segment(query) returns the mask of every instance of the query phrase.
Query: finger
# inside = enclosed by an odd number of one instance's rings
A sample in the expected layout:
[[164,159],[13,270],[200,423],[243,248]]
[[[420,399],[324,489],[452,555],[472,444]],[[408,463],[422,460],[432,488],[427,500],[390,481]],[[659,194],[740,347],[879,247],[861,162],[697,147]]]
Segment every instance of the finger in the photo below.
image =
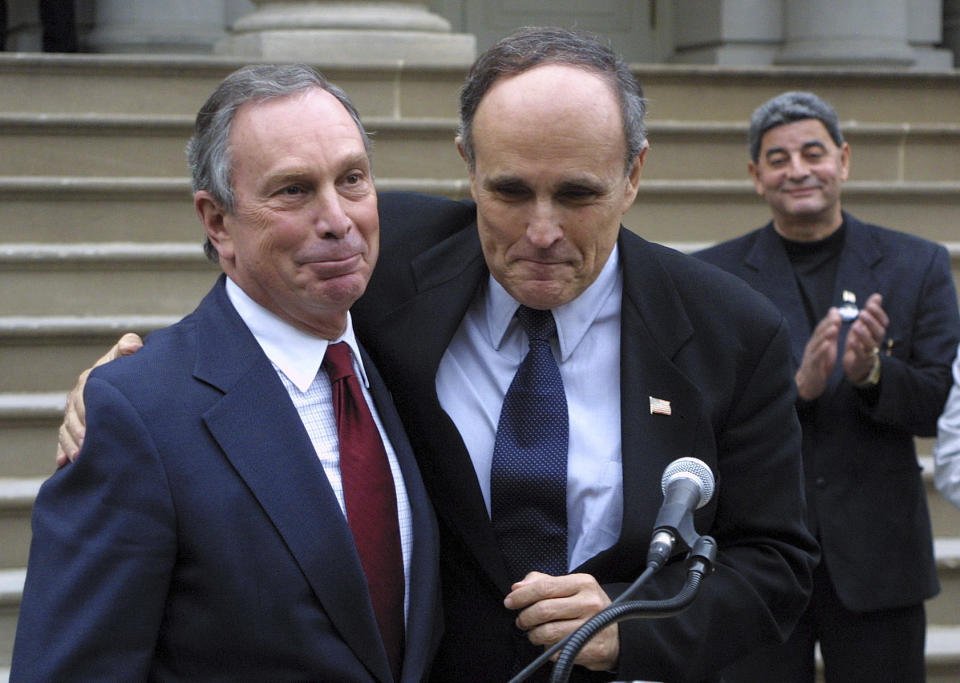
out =
[[818,334],[824,334],[830,332],[836,332],[842,324],[842,318],[836,308],[832,306],[824,317],[817,325],[814,330],[814,335]]
[[56,457],[56,466],[58,469],[62,467],[67,464],[70,460],[67,455],[62,449],[58,442]]
[[[610,670],[615,668],[619,653],[619,632],[617,624],[612,624],[596,634],[582,647],[574,661],[577,664],[595,670]],[[529,640],[536,646],[549,647],[564,638],[582,625],[584,621],[572,621],[562,624],[556,633],[555,640],[552,635],[544,638],[542,633],[536,633],[536,643],[533,637]],[[550,656],[551,661],[557,661],[560,651]],[[534,636],[533,631],[528,636]],[[547,628],[541,629],[546,632]]]
[[536,572],[530,572],[522,581],[513,584],[511,593],[504,598],[504,605],[509,609],[522,609],[544,599],[558,597],[564,597],[574,594],[578,589],[576,581],[572,579],[572,575],[556,577]]
[[886,333],[886,328],[888,319],[883,311],[879,309],[875,311],[862,311],[857,323],[861,326],[861,331],[866,333],[863,336],[870,349],[875,348],[881,343]]
[[[116,349],[116,355],[114,358],[133,354],[143,346],[143,342],[141,337],[134,333],[125,333],[120,339],[112,350]],[[97,365],[102,364],[98,362]]]
[[576,620],[553,621],[542,624],[526,630],[526,635],[530,643],[536,646],[549,647],[563,639],[582,625],[587,620],[582,619]]
[[83,395],[86,382],[92,369],[90,368],[81,373],[75,386],[68,394],[64,420],[70,430],[76,434],[82,437],[77,431],[82,429],[85,424],[85,406],[83,400]]
[[584,621],[593,616],[611,603],[610,599],[598,584],[594,582],[592,576],[590,582],[581,582],[581,589],[568,597],[550,597],[539,600],[517,614],[516,626],[523,630],[529,630],[545,624],[554,624],[571,620]]
[[80,439],[73,433],[68,428],[66,424],[62,424],[58,431],[58,439],[56,459],[58,468],[75,460],[80,449],[80,443],[82,440],[82,428]]
[[[879,330],[879,326],[873,323],[858,319],[852,326],[847,338],[847,349],[853,350],[860,360],[864,360],[875,354],[882,335]],[[878,331],[876,335],[874,331],[875,326]]]

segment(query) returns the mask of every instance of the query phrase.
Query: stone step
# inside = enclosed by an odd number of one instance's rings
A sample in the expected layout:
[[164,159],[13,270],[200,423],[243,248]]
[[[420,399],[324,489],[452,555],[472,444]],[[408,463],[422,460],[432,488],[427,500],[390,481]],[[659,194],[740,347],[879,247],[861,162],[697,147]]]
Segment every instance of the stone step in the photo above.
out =
[[[224,76],[251,60],[210,56],[88,54],[64,55],[0,52],[0,112],[102,113],[193,116]],[[316,65],[328,79],[344,88],[363,116],[400,117],[457,117],[457,94],[466,71],[461,67],[435,66],[411,67],[396,62],[361,67]]]
[[[201,229],[190,199],[190,187],[187,178],[25,176],[0,179],[0,203],[5,207],[0,225],[0,244],[14,242],[47,243],[81,242],[166,242],[202,240]],[[734,237],[769,220],[769,209],[756,195],[751,182],[740,180],[642,180],[637,200],[625,216],[624,224],[653,241],[712,241]],[[943,242],[957,239],[955,220],[960,207],[960,181],[924,182],[897,182],[849,181],[844,188],[844,207],[861,218]],[[458,198],[470,197],[467,180],[383,178],[376,182],[380,190],[411,190]]]
[[956,626],[960,626],[960,537],[941,537],[935,539],[935,552],[937,560],[937,571],[941,586],[941,592],[931,600],[926,603],[928,623]]
[[[960,70],[931,72],[876,69],[654,65],[633,65],[633,70],[644,87],[652,120],[688,120],[703,119],[745,122],[754,108],[767,98],[785,90],[799,89],[812,90],[831,101],[843,118],[866,122],[956,122],[960,104]],[[236,58],[162,55],[69,55],[0,53],[0,111],[10,112],[168,114],[193,115],[221,78],[245,62]],[[346,90],[364,116],[411,117],[455,117],[458,90],[466,71],[459,67],[411,66],[395,62],[357,67],[316,65],[326,76]]]
[[[194,117],[186,115],[0,113],[0,156],[6,160],[0,176],[127,176],[180,177],[186,175],[185,145],[191,133]],[[859,181],[892,182],[915,181],[960,181],[960,124],[865,123],[844,121],[845,136],[854,149],[853,176]],[[747,123],[651,119],[647,132],[652,145],[644,171],[644,179],[745,179]],[[373,137],[375,172],[381,177],[456,179],[466,177],[464,164],[455,149],[456,120],[435,118],[403,119],[372,117],[363,120]]]
[[0,683],[6,683],[9,679],[9,668],[15,634],[17,617],[26,573],[25,569],[17,568],[13,569],[0,570]]
[[[66,392],[73,383],[57,392],[30,392],[0,393],[0,478],[26,478],[47,477],[54,469],[54,459],[57,443],[57,430],[62,421]],[[84,367],[78,367],[77,374]]]
[[[181,178],[188,174],[185,148],[193,128],[193,117],[185,115],[69,114],[0,113],[0,157],[6,162],[0,172],[3,177],[32,176],[65,176],[86,177],[109,176]],[[456,123],[454,119],[398,119],[374,117],[363,120],[373,139],[375,173],[384,177],[402,177],[452,179],[465,176],[465,167],[456,150],[454,142]]]
[[[841,120],[845,139],[852,147],[851,180],[872,182],[951,181],[960,180],[960,123],[868,123],[852,120]],[[748,147],[748,123],[720,121],[662,120],[651,114],[648,125],[650,148],[643,171],[644,180],[676,179],[741,180],[747,178]]]
[[[624,216],[623,224],[648,239],[659,242],[686,241],[718,241],[738,236],[769,221],[770,213],[766,205],[755,193],[752,183],[746,180],[641,180],[639,193],[633,205]],[[957,239],[956,218],[960,209],[960,182],[898,183],[883,183],[863,181],[849,181],[843,186],[844,208],[862,220],[913,233],[935,241],[946,242]]]
[[[939,538],[960,537],[960,510],[936,490],[933,478],[934,465],[930,450],[924,447],[926,442],[933,443],[933,439],[918,439],[917,449],[920,455],[919,460],[923,469],[923,476],[934,536]],[[960,607],[960,601],[956,604]]]
[[957,122],[957,113],[960,109],[960,70],[937,72],[910,72],[891,69],[828,68],[814,67],[728,67],[716,66],[640,65],[633,69],[644,89],[651,120],[687,120],[704,118],[740,122],[746,122],[755,108],[767,99],[787,90],[811,90],[829,101],[842,119],[869,122],[909,121],[914,123]]
[[926,677],[927,683],[955,683],[960,680],[960,627],[956,626],[946,627],[942,626],[928,627],[926,638]]
[[[0,205],[4,206],[0,226],[0,243],[129,242],[147,243],[180,241],[200,244],[204,234],[192,204],[190,184],[188,178],[126,177],[20,176],[0,179]],[[466,197],[469,193],[466,181],[435,181],[387,179],[377,182],[379,189],[414,190],[458,198]]]
[[[0,569],[11,569],[27,566],[31,532],[30,525],[30,517],[34,500],[45,477],[27,478],[0,477],[0,543]],[[51,458],[50,472],[55,468]]]
[[116,314],[138,315],[148,311],[156,315],[182,315],[191,310],[216,279],[219,268],[205,259],[199,244],[166,243],[150,244],[111,244],[49,245],[0,245],[0,280],[5,295],[0,301],[0,316],[18,316],[29,315],[52,316],[84,314],[99,311],[109,311]]
[[180,316],[25,316],[0,318],[0,393],[61,391],[72,386],[80,370],[87,367],[104,353],[124,332],[133,331],[143,336],[153,330],[173,324]]

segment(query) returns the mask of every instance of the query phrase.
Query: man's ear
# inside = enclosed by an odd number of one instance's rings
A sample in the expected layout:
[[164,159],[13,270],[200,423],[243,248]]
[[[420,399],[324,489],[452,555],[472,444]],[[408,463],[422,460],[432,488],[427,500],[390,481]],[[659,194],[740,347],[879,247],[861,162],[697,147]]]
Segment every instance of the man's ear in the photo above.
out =
[[849,175],[851,156],[852,152],[850,146],[847,142],[844,142],[841,148],[841,180],[846,181]]
[[455,138],[455,142],[457,150],[460,156],[467,165],[469,170],[469,162],[464,149],[462,138],[459,134]]
[[214,199],[210,193],[203,189],[194,193],[194,206],[209,239],[215,248],[221,261],[233,259],[233,246],[231,237],[225,227],[225,212]]
[[752,161],[748,161],[748,173],[754,184],[756,193],[762,197],[764,194],[764,188],[760,178],[758,165]]
[[474,200],[477,201],[477,194],[475,184],[475,167],[471,164],[464,147],[462,138],[459,134],[455,139],[455,143],[459,154],[466,165],[471,188],[471,194]]
[[635,201],[639,188],[641,175],[649,145],[645,144],[642,150],[635,156],[626,178],[624,202],[621,214],[626,213]]

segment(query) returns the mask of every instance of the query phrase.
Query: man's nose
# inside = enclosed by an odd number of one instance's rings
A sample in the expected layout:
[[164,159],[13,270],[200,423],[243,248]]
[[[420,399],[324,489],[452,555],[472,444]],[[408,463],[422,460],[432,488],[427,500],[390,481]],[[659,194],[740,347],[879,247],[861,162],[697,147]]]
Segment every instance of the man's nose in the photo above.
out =
[[533,245],[542,248],[547,248],[563,237],[563,232],[559,213],[551,201],[547,200],[535,201],[532,214],[529,219],[526,231],[528,238]]
[[352,222],[345,210],[343,204],[344,200],[333,188],[318,193],[316,208],[315,223],[317,232],[322,236],[341,237],[349,230]]
[[791,178],[802,178],[809,175],[809,164],[804,160],[802,156],[798,154],[791,157],[788,169]]

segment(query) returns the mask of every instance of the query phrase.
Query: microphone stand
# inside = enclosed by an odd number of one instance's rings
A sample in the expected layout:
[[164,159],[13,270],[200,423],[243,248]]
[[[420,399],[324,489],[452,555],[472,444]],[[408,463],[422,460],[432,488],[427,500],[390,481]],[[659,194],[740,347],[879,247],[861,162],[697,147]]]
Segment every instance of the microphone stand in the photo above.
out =
[[569,679],[575,658],[584,645],[598,632],[610,624],[625,620],[641,618],[663,618],[673,616],[682,612],[690,606],[697,595],[704,579],[710,573],[717,554],[717,544],[711,536],[701,536],[695,542],[687,558],[688,574],[684,585],[676,596],[663,600],[645,601],[641,600],[613,603],[586,622],[558,645],[564,645],[555,665],[550,679],[551,683],[566,683]]

